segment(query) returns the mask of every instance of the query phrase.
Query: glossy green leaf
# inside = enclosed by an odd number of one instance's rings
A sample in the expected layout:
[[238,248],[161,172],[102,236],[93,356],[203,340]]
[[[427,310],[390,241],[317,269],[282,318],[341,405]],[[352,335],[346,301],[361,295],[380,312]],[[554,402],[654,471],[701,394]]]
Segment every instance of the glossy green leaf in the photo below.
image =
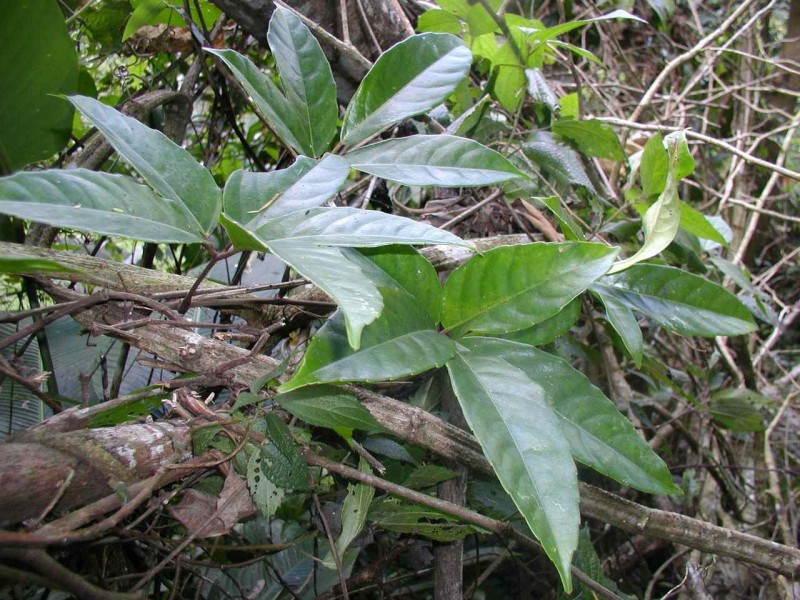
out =
[[353,396],[344,392],[339,388],[329,385],[317,385],[278,394],[274,399],[282,407],[295,416],[311,425],[333,429],[340,428],[350,429],[369,430],[381,429],[381,427],[369,411]]
[[458,398],[465,417],[504,488],[511,497],[547,554],[557,567],[566,591],[571,589],[570,562],[576,546],[580,519],[576,468],[558,418],[543,398],[539,388],[522,371],[505,360],[488,345],[484,348],[482,339],[467,338],[464,345],[447,365],[454,391]]
[[551,133],[540,131],[522,145],[523,152],[544,174],[552,177],[559,183],[563,185],[574,185],[581,186],[596,195],[596,192],[582,165],[578,156],[572,149],[556,142]]
[[615,161],[625,161],[625,155],[618,136],[610,126],[596,119],[581,120],[569,119],[559,119],[552,124],[552,130],[559,138],[570,140],[580,152],[588,156],[608,159]]
[[594,281],[607,272],[618,250],[599,244],[580,242],[567,242],[558,244],[538,243],[496,248],[474,257],[451,274],[443,288],[442,323],[454,336],[469,333],[507,333],[529,327],[555,315]]
[[335,196],[344,184],[349,173],[349,164],[337,155],[329,155],[319,161],[300,156],[292,166],[286,169],[264,173],[258,173],[241,170],[236,171],[229,177],[224,189],[223,199],[224,211],[227,216],[251,230],[255,229],[263,222],[295,211],[318,207]]
[[78,61],[74,42],[70,37],[58,4],[50,0],[17,0],[3,3],[0,21],[0,39],[4,45],[0,58],[0,79],[7,90],[0,95],[0,174],[8,173],[35,161],[47,159],[65,146],[72,128],[73,107],[52,95],[74,93],[78,86]]
[[575,298],[555,315],[528,328],[501,335],[502,339],[523,343],[534,346],[548,344],[560,336],[568,332],[577,321],[580,316],[581,303],[580,298]]
[[[668,167],[666,182],[663,190],[654,204],[648,208],[642,220],[644,236],[644,244],[634,255],[615,264],[609,273],[616,273],[657,255],[667,248],[677,234],[681,219],[681,207],[677,188],[679,181],[693,171],[693,161],[689,152],[684,132],[674,132],[680,135],[669,134],[663,141],[667,145]],[[644,154],[642,165],[644,167]]]
[[672,481],[669,469],[634,429],[629,420],[580,372],[572,368],[565,360],[527,345],[493,338],[468,338],[462,342],[472,351],[477,350],[485,355],[496,355],[522,372],[534,385],[535,399],[548,403],[559,419],[561,430],[569,442],[574,459],[623,484],[649,493],[666,494],[681,493]]
[[[24,274],[41,272],[52,273],[63,273],[74,272],[77,270],[53,260],[41,258],[30,258],[15,256],[8,256],[0,254],[0,273],[9,274]],[[0,180],[0,185],[2,185],[2,180]]]
[[687,231],[698,237],[710,240],[719,244],[727,248],[729,246],[727,241],[723,236],[702,213],[683,202],[679,201],[680,211],[680,226]]
[[709,401],[708,409],[713,418],[722,426],[733,431],[746,432],[762,432],[766,430],[765,417],[760,410],[774,404],[767,398],[748,389],[727,389],[715,393]]
[[179,201],[159,197],[149,188],[128,177],[80,169],[21,172],[0,180],[0,212],[57,226],[86,230],[106,235],[119,236],[157,243],[191,243],[204,241],[204,236],[196,221]]
[[439,135],[419,135],[388,140],[367,146],[348,153],[344,157],[353,168],[389,180],[412,186],[462,187],[490,185],[518,177],[523,177],[522,173],[502,155],[473,140],[443,134]]
[[287,99],[271,79],[259,70],[257,66],[248,58],[233,50],[227,49],[218,50],[211,48],[204,48],[205,51],[221,60],[230,70],[237,81],[252,100],[256,110],[267,122],[278,137],[298,154],[313,154],[313,149],[307,146],[307,140],[302,137],[303,128],[301,115],[297,114]]
[[385,500],[378,508],[370,513],[369,517],[380,529],[423,536],[441,542],[450,542],[463,539],[468,535],[475,533],[476,529],[469,525],[462,524],[453,517],[425,506],[401,504],[393,500]]
[[[281,387],[281,392],[316,383],[334,383],[350,381],[372,382],[390,380],[423,372],[444,365],[452,356],[455,350],[454,343],[447,337],[435,331],[433,322],[424,307],[400,287],[390,283],[380,282],[384,308],[380,316],[364,328],[359,349],[353,349],[348,342],[345,320],[341,313],[335,313],[313,337],[304,357],[293,378]],[[374,275],[369,279],[381,281],[381,277]]]
[[345,144],[353,144],[407,118],[427,112],[445,100],[467,74],[472,61],[472,54],[456,36],[444,33],[424,33],[409,37],[382,54],[361,83],[346,110],[340,140]]
[[277,218],[268,220],[256,230],[255,234],[269,246],[278,243],[289,242],[330,246],[371,247],[395,244],[446,244],[469,247],[469,244],[452,234],[423,223],[377,211],[369,211],[347,207],[323,207],[300,211],[296,211]]
[[694,335],[707,337],[740,335],[752,332],[756,327],[748,310],[735,296],[720,286],[703,278],[672,267],[649,264],[639,264],[621,273],[604,277],[592,286],[592,290],[604,296],[614,297],[627,306],[644,314],[663,327],[684,335]]
[[278,69],[285,94],[291,107],[300,117],[301,130],[296,132],[311,156],[320,157],[329,146],[336,132],[338,116],[338,107],[336,97],[336,87],[330,66],[318,42],[308,29],[292,11],[277,5],[271,19],[267,39]]
[[310,245],[302,240],[270,241],[269,250],[297,271],[301,276],[306,277],[336,301],[345,320],[347,331],[347,339],[352,348],[356,349],[360,346],[362,329],[377,318],[383,307],[383,302],[378,288],[363,271],[371,263],[352,248]]
[[641,329],[630,307],[614,296],[602,293],[600,285],[592,288],[604,305],[608,322],[619,336],[626,349],[633,359],[637,367],[641,367],[643,354],[643,339]]
[[418,253],[414,248],[406,246],[385,246],[374,248],[366,248],[359,251],[367,257],[391,278],[395,284],[407,292],[416,303],[426,308],[433,323],[438,323],[442,289],[438,275],[431,263]]
[[201,165],[185,150],[173,142],[162,133],[147,126],[92,98],[74,95],[70,100],[81,113],[96,126],[125,161],[138,172],[151,187],[162,196],[184,206],[187,212],[193,216],[202,232],[207,235],[216,227],[221,206],[221,193],[210,172]]

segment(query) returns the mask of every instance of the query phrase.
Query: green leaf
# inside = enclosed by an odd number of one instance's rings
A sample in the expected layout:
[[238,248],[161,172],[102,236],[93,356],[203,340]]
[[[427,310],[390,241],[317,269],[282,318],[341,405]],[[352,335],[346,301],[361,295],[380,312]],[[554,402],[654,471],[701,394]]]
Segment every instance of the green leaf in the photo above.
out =
[[451,274],[444,287],[442,310],[442,324],[456,336],[468,333],[506,333],[530,327],[555,315],[594,281],[607,272],[617,252],[616,248],[585,242],[566,242],[558,244],[540,243],[500,247],[474,257]]
[[422,33],[405,39],[381,55],[364,79],[347,107],[341,133],[341,141],[345,144],[353,144],[407,118],[424,113],[438,105],[448,97],[467,74],[472,61],[472,54],[457,37],[444,33]]
[[417,31],[421,33],[424,32],[438,32],[449,33],[459,35],[462,31],[462,22],[456,15],[440,9],[433,9],[427,11],[420,16],[417,22]]
[[65,146],[72,130],[73,112],[72,107],[52,95],[72,93],[78,88],[78,61],[74,42],[70,37],[58,4],[50,0],[20,0],[12,2],[4,2],[0,22],[0,38],[3,42],[3,50],[0,56],[0,78],[7,90],[0,95],[0,174],[8,173],[35,161],[47,159]]
[[138,172],[151,187],[162,196],[183,206],[195,219],[201,232],[207,235],[216,227],[221,206],[221,193],[210,172],[201,165],[185,150],[170,140],[162,133],[147,126],[92,98],[79,96],[68,98],[78,110],[97,127],[125,161]]
[[270,242],[269,247],[270,251],[297,271],[301,276],[306,277],[335,300],[345,318],[348,342],[353,349],[359,348],[363,328],[377,318],[383,307],[383,301],[377,287],[363,271],[369,263],[367,259],[351,248],[310,245],[302,240]]
[[[60,263],[54,260],[39,258],[30,258],[6,255],[0,255],[0,273],[9,274],[23,274],[40,272],[61,273],[77,272],[78,270]],[[2,186],[2,180],[0,180],[0,186]]]
[[472,526],[459,523],[454,517],[427,507],[415,505],[405,505],[393,500],[384,500],[378,508],[370,513],[369,518],[379,527],[386,530],[423,536],[441,542],[450,542],[464,539],[468,535],[472,534],[476,531]]
[[576,468],[558,418],[542,397],[540,390],[521,370],[512,365],[488,346],[484,349],[481,338],[467,338],[455,356],[447,365],[452,384],[468,424],[474,433],[504,488],[511,497],[531,529],[558,570],[566,590],[571,591],[571,558],[576,546],[580,519]]
[[458,474],[442,466],[431,464],[416,467],[405,480],[402,485],[412,489],[422,489],[431,487],[445,481],[458,477]]
[[609,273],[616,273],[655,256],[668,247],[677,234],[681,219],[681,208],[677,188],[679,181],[693,171],[693,160],[686,144],[685,131],[667,135],[664,141],[667,145],[668,169],[665,186],[658,199],[647,211],[642,219],[644,234],[644,244],[634,255],[615,264]]
[[553,123],[552,130],[558,137],[568,140],[574,144],[578,151],[588,156],[602,158],[620,162],[625,160],[625,155],[619,139],[613,129],[608,125],[596,119],[583,120],[565,119],[561,118]]
[[[399,286],[382,281],[380,287],[383,299],[384,309],[379,318],[364,328],[359,349],[354,350],[348,343],[345,321],[341,313],[335,313],[314,336],[304,357],[293,378],[281,387],[281,392],[316,383],[333,383],[349,381],[373,382],[390,380],[423,372],[444,365],[452,356],[455,350],[453,342],[445,336],[435,331],[434,324],[424,307]],[[369,278],[379,282],[381,277],[373,275]]]
[[657,132],[647,142],[642,152],[640,163],[640,174],[644,195],[649,196],[659,194],[663,191],[666,185],[669,168],[669,158],[666,150],[664,146],[661,134]]
[[247,482],[253,501],[265,517],[269,518],[274,515],[277,510],[280,506],[286,494],[285,490],[277,486],[267,475],[262,467],[264,466],[264,460],[261,455],[261,452],[257,450],[250,457],[247,467]]
[[[366,524],[368,512],[375,494],[375,489],[369,485],[361,484],[349,484],[348,492],[343,502],[341,510],[342,520],[342,531],[335,544],[337,553],[340,558],[360,533]],[[369,474],[373,474],[365,460],[361,458],[358,470]],[[329,568],[336,568],[335,562],[329,552],[327,557],[323,560],[323,564]]]
[[744,432],[762,432],[766,430],[764,415],[759,410],[774,404],[767,398],[748,389],[726,389],[715,393],[709,402],[708,409],[712,416],[721,426],[733,431]]
[[549,175],[562,185],[574,185],[581,186],[595,195],[596,192],[583,167],[578,156],[572,149],[557,143],[550,132],[539,131],[522,145],[523,153],[536,165],[542,170],[545,175]]
[[623,484],[649,493],[674,494],[681,492],[673,483],[669,469],[634,429],[629,420],[619,412],[612,402],[581,373],[570,366],[565,360],[527,345],[493,338],[468,338],[462,342],[472,351],[476,350],[486,356],[496,356],[519,370],[534,384],[532,398],[548,403],[558,418],[561,430],[569,442],[574,459]]
[[442,289],[437,272],[431,264],[413,248],[406,246],[382,246],[384,247],[362,249],[360,252],[374,263],[392,279],[394,283],[407,292],[416,303],[426,308],[433,323],[438,323]]
[[211,48],[204,48],[205,51],[221,60],[230,70],[237,81],[252,100],[256,110],[268,123],[278,137],[298,154],[308,154],[313,155],[313,149],[308,146],[308,140],[302,137],[303,127],[301,116],[297,114],[287,99],[269,77],[262,73],[250,59],[232,50],[227,49],[219,50]]
[[418,135],[388,140],[367,146],[343,155],[353,168],[389,180],[412,186],[464,187],[489,185],[524,176],[518,169],[499,153],[469,139],[442,134],[438,135]]
[[644,314],[661,326],[684,335],[694,335],[707,337],[740,335],[752,332],[756,327],[748,310],[735,296],[720,286],[703,278],[672,267],[649,264],[639,264],[621,273],[604,277],[592,286],[592,290],[602,295],[614,297],[629,307]]
[[0,212],[57,226],[87,230],[106,235],[121,236],[157,243],[191,243],[204,241],[205,237],[196,221],[179,201],[159,197],[149,188],[136,182],[130,177],[80,169],[21,172],[0,180]]
[[288,427],[276,414],[271,413],[266,415],[266,432],[269,441],[262,444],[261,449],[262,462],[261,469],[268,478],[280,488],[291,490],[303,491],[308,489],[308,467],[301,455]]
[[290,413],[311,425],[333,429],[338,428],[368,430],[382,429],[369,411],[353,396],[344,392],[338,388],[330,385],[317,385],[282,393],[275,396],[274,400]]
[[580,298],[575,298],[555,315],[528,328],[501,335],[502,339],[523,343],[534,346],[547,344],[569,331],[579,318],[581,305]]
[[637,368],[641,367],[643,355],[643,339],[641,329],[630,307],[614,296],[605,294],[601,291],[601,285],[592,288],[604,305],[608,322],[617,333],[626,349],[634,360]]
[[680,226],[687,231],[695,236],[713,241],[725,247],[729,247],[727,240],[722,235],[703,214],[682,201],[679,201],[680,211]]
[[369,211],[348,207],[324,207],[292,212],[267,221],[253,232],[270,247],[276,243],[298,243],[329,246],[371,247],[395,244],[446,244],[467,247],[471,246],[453,234],[414,220],[377,211]]
[[528,83],[527,91],[535,103],[544,104],[551,112],[555,112],[560,109],[559,100],[547,81],[544,76],[541,69],[525,69],[525,73]]
[[300,156],[290,168],[264,173],[257,173],[239,170],[232,173],[225,185],[223,196],[224,211],[229,218],[252,230],[267,220],[295,211],[318,207],[335,196],[344,184],[349,173],[349,164],[337,155],[329,155],[319,161]]
[[338,116],[338,107],[336,97],[336,87],[330,66],[318,42],[305,25],[290,10],[276,5],[270,24],[267,39],[278,69],[285,94],[292,109],[298,115],[302,129],[295,132],[302,141],[307,152],[315,157],[321,156],[329,146],[336,132]]

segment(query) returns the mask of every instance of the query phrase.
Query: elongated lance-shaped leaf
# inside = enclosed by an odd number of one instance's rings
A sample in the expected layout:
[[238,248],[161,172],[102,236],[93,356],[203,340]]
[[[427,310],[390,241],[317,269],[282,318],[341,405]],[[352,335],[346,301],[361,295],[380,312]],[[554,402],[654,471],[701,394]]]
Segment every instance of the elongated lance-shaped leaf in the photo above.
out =
[[631,308],[616,297],[603,293],[602,288],[598,286],[591,289],[602,302],[606,310],[606,315],[609,323],[618,334],[626,349],[634,360],[637,367],[641,367],[643,356],[643,339],[641,329]]
[[[365,526],[369,509],[375,494],[375,488],[365,484],[349,484],[348,492],[343,502],[341,511],[342,519],[342,531],[335,544],[336,551],[341,557]],[[322,563],[329,568],[336,569],[336,564],[330,551]],[[359,470],[371,475],[372,471],[365,459],[361,457],[359,464]]]
[[163,197],[182,204],[188,213],[193,216],[197,224],[191,231],[199,230],[208,236],[217,224],[221,206],[221,193],[210,172],[196,161],[188,152],[173,142],[162,133],[149,127],[90,97],[75,96],[68,98],[78,110],[95,125],[124,160],[139,173],[146,182]]
[[310,245],[304,240],[285,240],[269,242],[269,250],[332,297],[337,303],[345,319],[348,342],[353,349],[359,349],[363,328],[376,319],[380,314],[383,307],[383,301],[377,286],[363,271],[364,267],[371,269],[369,261],[352,248]]
[[148,187],[138,183],[130,177],[81,169],[21,172],[0,180],[0,212],[57,226],[157,243],[192,243],[203,242],[205,237],[197,222],[180,201],[158,196]]
[[543,345],[551,342],[558,337],[568,332],[580,317],[581,301],[579,297],[574,299],[555,315],[531,327],[505,334],[499,334],[500,338],[535,346]]
[[694,335],[707,337],[740,335],[753,332],[756,328],[750,313],[737,297],[718,285],[703,278],[672,267],[648,264],[638,264],[623,272],[604,277],[590,288],[602,296],[616,298],[627,306],[644,314],[663,327],[684,335]]
[[548,403],[559,419],[562,430],[569,442],[572,454],[576,460],[621,483],[649,493],[664,494],[679,494],[680,490],[674,484],[668,467],[636,432],[628,419],[619,412],[612,402],[583,375],[562,359],[527,345],[499,339],[475,337],[463,341],[468,348],[480,347],[483,353],[493,353],[523,372],[533,384],[537,397]]
[[250,59],[233,50],[227,49],[218,50],[211,48],[204,48],[205,51],[220,59],[230,70],[236,80],[252,100],[256,110],[269,124],[276,135],[288,146],[298,154],[306,154],[313,155],[313,150],[305,145],[302,136],[303,128],[300,117],[280,90]]
[[336,132],[338,116],[338,107],[336,97],[336,87],[330,66],[318,42],[305,25],[290,10],[277,5],[270,21],[267,39],[278,69],[285,94],[291,107],[299,116],[300,131],[295,132],[310,155],[320,157],[328,147]]
[[617,250],[603,245],[583,242],[567,242],[556,244],[537,243],[524,245],[500,247],[474,257],[451,274],[444,287],[442,310],[442,323],[454,336],[469,333],[506,333],[526,328],[553,316],[610,268]]
[[341,141],[346,144],[353,144],[407,118],[424,113],[438,105],[451,94],[461,80],[466,76],[472,61],[472,54],[457,37],[450,34],[434,33],[425,33],[408,37],[381,55],[364,79],[347,107],[341,134]]
[[412,186],[463,187],[488,185],[524,176],[516,167],[500,154],[473,140],[447,135],[417,135],[408,137],[388,140],[367,146],[343,156],[353,168],[386,179]]
[[444,365],[454,354],[455,346],[449,338],[435,330],[434,323],[425,307],[375,266],[369,274],[371,281],[378,283],[384,305],[381,315],[364,329],[360,346],[356,351],[348,344],[346,326],[343,315],[337,313],[314,335],[304,357],[293,378],[282,386],[281,392],[316,383],[333,383],[349,381],[369,382],[390,380],[423,372]]
[[229,177],[224,189],[223,200],[224,211],[229,218],[252,230],[268,220],[295,211],[318,207],[333,197],[341,188],[345,182],[349,172],[349,167],[346,161],[336,155],[329,155],[319,161],[300,156],[290,168],[264,173],[256,173],[240,170],[236,171]]
[[577,477],[568,442],[563,433],[557,416],[537,391],[537,387],[522,371],[505,360],[488,346],[484,349],[479,338],[468,338],[447,366],[452,384],[467,422],[474,433],[503,486],[557,568],[567,593],[571,590],[570,560],[576,547],[580,519]]
[[616,273],[657,255],[669,246],[677,233],[681,219],[681,209],[677,186],[680,180],[692,172],[694,165],[686,140],[685,133],[681,131],[667,136],[664,141],[667,146],[668,162],[668,171],[665,186],[658,199],[646,212],[642,220],[644,235],[644,242],[641,248],[632,256],[615,264],[609,273]]
[[447,244],[465,247],[471,247],[468,243],[454,235],[426,224],[402,217],[391,215],[377,211],[369,211],[347,207],[324,207],[290,213],[278,218],[270,220],[253,232],[268,245],[284,241],[331,246],[371,247],[395,244]]

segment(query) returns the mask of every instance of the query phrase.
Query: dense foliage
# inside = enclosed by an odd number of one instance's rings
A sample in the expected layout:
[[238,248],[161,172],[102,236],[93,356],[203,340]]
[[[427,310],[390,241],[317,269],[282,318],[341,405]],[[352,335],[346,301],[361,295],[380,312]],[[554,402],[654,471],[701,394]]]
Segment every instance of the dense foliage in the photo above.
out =
[[[16,443],[70,450],[79,463],[42,490],[44,507],[0,516],[6,580],[26,568],[40,578],[9,590],[19,598],[45,586],[72,591],[102,588],[176,597],[312,597],[426,571],[430,544],[458,549],[456,564],[436,550],[437,598],[445,569],[475,568],[482,575],[466,582],[487,597],[521,595],[520,586],[563,598],[651,594],[670,562],[667,542],[637,566],[615,558],[616,583],[604,574],[585,516],[636,532],[649,526],[624,518],[624,501],[584,482],[706,519],[713,496],[743,524],[767,518],[781,534],[775,557],[754,537],[736,537],[745,554],[725,549],[726,532],[697,518],[698,535],[665,532],[654,537],[754,563],[785,575],[796,564],[793,517],[781,506],[795,486],[758,473],[776,470],[770,435],[791,418],[796,374],[781,356],[767,358],[796,314],[796,284],[766,289],[766,282],[796,267],[797,251],[781,242],[761,253],[757,281],[744,269],[758,216],[739,187],[709,194],[728,154],[761,170],[765,200],[782,176],[787,202],[796,200],[795,117],[763,134],[779,151],[767,159],[689,128],[730,117],[710,99],[696,110],[687,97],[699,80],[691,73],[677,103],[685,114],[634,130],[658,91],[647,90],[632,110],[609,102],[629,92],[604,88],[624,52],[605,40],[606,30],[637,37],[656,30],[630,12],[560,6],[558,16],[517,2],[442,0],[435,6],[407,2],[418,31],[382,48],[366,17],[361,23],[381,51],[372,64],[349,38],[345,6],[339,40],[289,6],[277,2],[261,41],[241,34],[214,4],[116,0],[61,10],[48,0],[7,8],[6,34],[36,39],[38,50],[2,58],[0,72],[22,85],[0,103],[0,213],[4,214],[0,270],[6,273],[0,396],[11,457]],[[150,445],[149,466],[129,460],[127,474],[98,467],[89,448],[85,459],[109,481],[105,491],[71,495],[82,483],[81,444],[130,434],[112,454],[137,457],[147,424],[169,428],[171,455]],[[97,551],[84,543],[102,536],[112,549],[114,565],[76,567],[78,584],[51,557],[69,564]],[[106,493],[124,500],[118,519],[84,527],[114,508],[93,508]],[[525,565],[540,549],[555,567],[561,586]],[[52,554],[31,549],[60,534],[78,544]],[[708,7],[707,24],[734,41],[725,13]],[[776,233],[791,241],[796,221],[770,209]],[[653,17],[665,37],[676,9],[657,4]],[[426,575],[407,593],[426,596],[434,580]],[[760,454],[745,465],[734,449],[756,446]],[[87,503],[88,518],[67,526],[70,512]],[[707,81],[738,81],[719,64]],[[42,436],[83,434],[79,441],[47,443]],[[664,72],[696,58],[694,50],[677,55]],[[701,555],[682,561],[689,580]],[[33,9],[43,13],[41,28],[30,29]],[[513,559],[521,574],[497,568]],[[664,593],[683,576],[675,569]],[[161,505],[143,502],[160,492]],[[782,450],[791,470],[793,449]]]

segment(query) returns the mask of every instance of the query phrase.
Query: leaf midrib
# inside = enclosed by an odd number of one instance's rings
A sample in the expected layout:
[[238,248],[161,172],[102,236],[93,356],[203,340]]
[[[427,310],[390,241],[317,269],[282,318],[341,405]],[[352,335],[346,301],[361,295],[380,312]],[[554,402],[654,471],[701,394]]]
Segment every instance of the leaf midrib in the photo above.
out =
[[[485,308],[477,312],[472,316],[465,319],[457,323],[451,325],[447,328],[451,330],[463,327],[464,324],[475,320],[479,317],[499,306],[501,303],[498,303]],[[542,279],[535,285],[516,293],[506,297],[502,303],[508,303],[509,302],[524,294],[529,293],[542,285],[548,281],[548,279]],[[562,272],[570,273],[584,266],[582,263]],[[564,303],[561,308],[570,302],[582,292],[578,292]],[[533,325],[542,321],[538,321],[532,324]],[[596,281],[597,277],[593,280]]]
[[[470,373],[476,380],[490,402],[492,407],[498,416],[508,434],[507,439],[511,439],[514,445],[516,451],[533,487],[538,503],[546,517],[551,538],[555,539],[554,530],[549,514],[544,508],[544,504],[541,500],[541,495],[535,480],[528,468],[516,439],[511,432],[506,421],[497,407],[490,393],[479,376],[475,372],[463,356],[457,351],[455,357],[463,362]],[[556,548],[559,555],[562,554],[556,543]],[[510,364],[508,365],[518,371],[520,370]],[[526,380],[529,378],[522,373]]]

